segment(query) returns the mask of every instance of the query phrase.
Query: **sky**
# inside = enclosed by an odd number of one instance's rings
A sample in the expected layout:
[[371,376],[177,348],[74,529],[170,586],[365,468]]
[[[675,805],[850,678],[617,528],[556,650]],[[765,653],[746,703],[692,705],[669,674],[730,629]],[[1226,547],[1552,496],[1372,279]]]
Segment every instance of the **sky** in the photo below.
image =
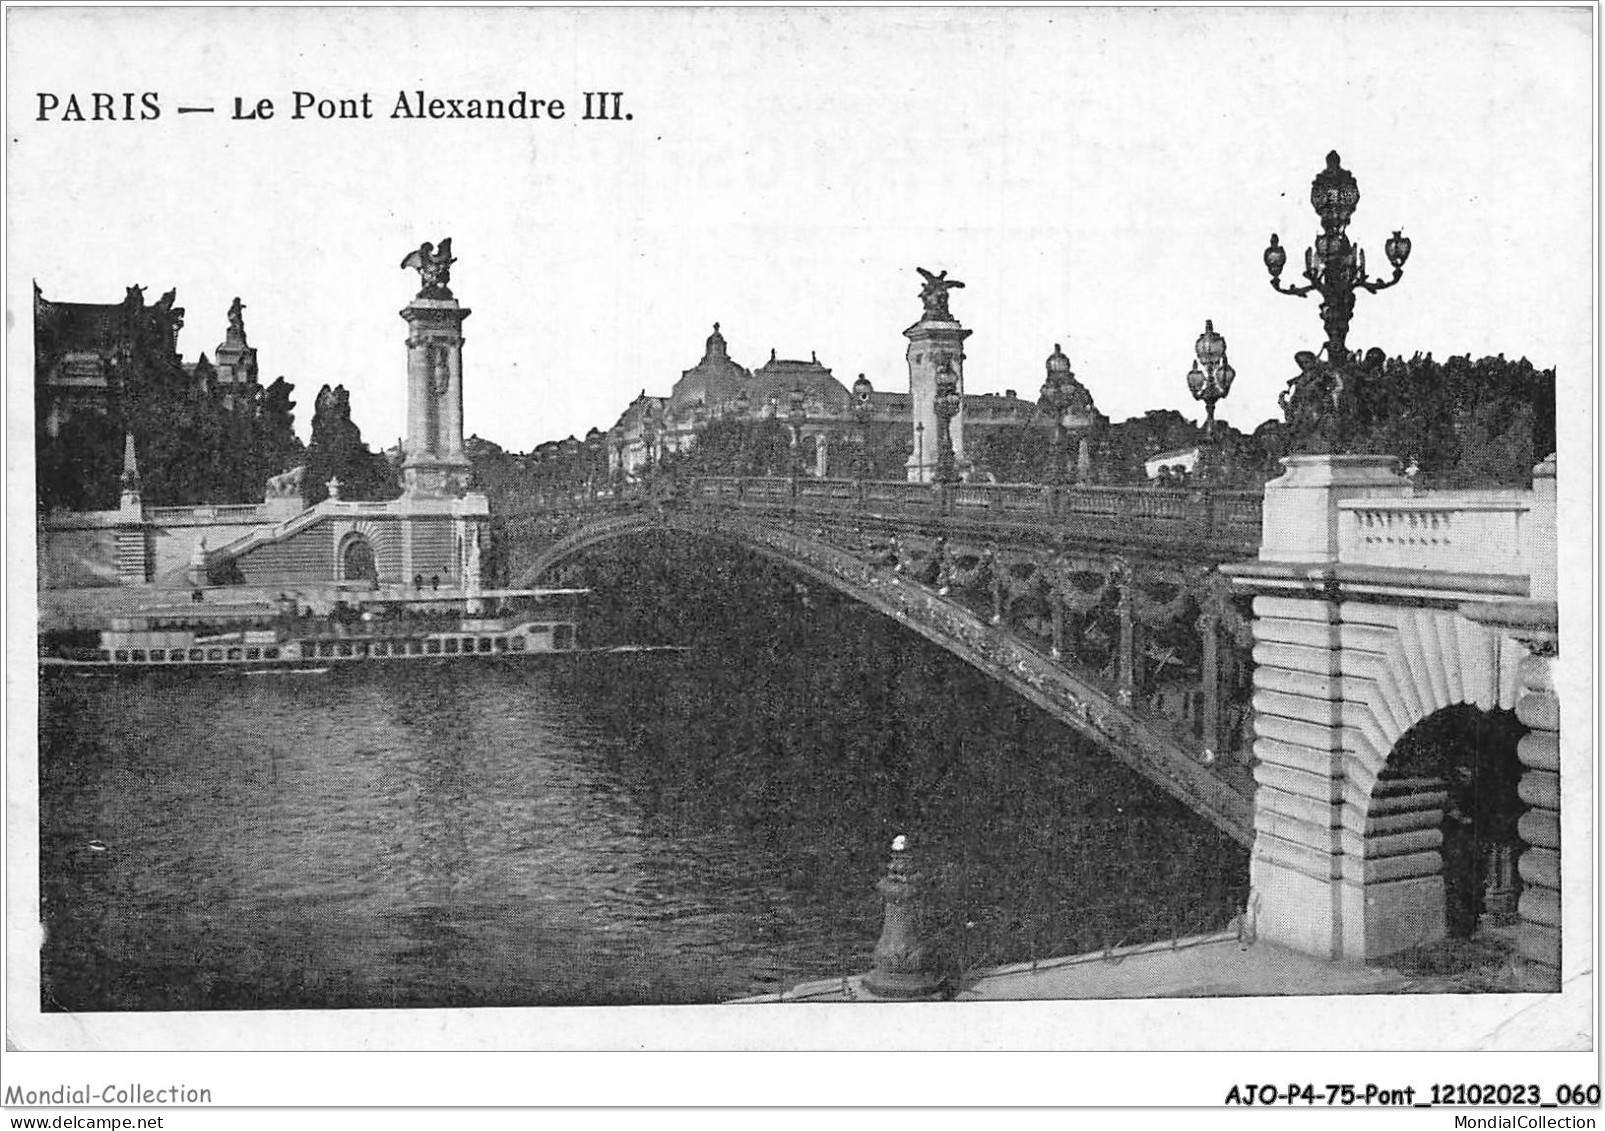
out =
[[[847,385],[862,371],[878,389],[907,389],[904,329],[920,316],[918,266],[965,281],[950,305],[968,329],[966,391],[1036,394],[1055,342],[1110,418],[1170,407],[1202,419],[1184,383],[1206,318],[1225,336],[1238,381],[1218,415],[1246,430],[1274,414],[1297,352],[1323,341],[1316,300],[1274,294],[1260,257],[1272,231],[1289,250],[1289,281],[1318,226],[1307,191],[1334,147],[1363,193],[1349,234],[1384,271],[1383,240],[1400,228],[1414,244],[1401,286],[1357,301],[1351,347],[1526,357],[1586,391],[1592,367],[1592,12],[1576,8],[1121,8],[1115,9],[10,9],[8,283],[11,372],[28,373],[28,281],[56,300],[115,302],[136,282],[151,300],[173,287],[188,315],[179,348],[190,359],[222,342],[230,299],[241,296],[264,381],[282,375],[297,385],[298,431],[307,436],[316,389],[341,382],[369,444],[388,447],[405,429],[404,306],[419,285],[398,263],[424,240],[454,239],[453,291],[465,306],[465,429],[515,450],[612,424],[638,391],[666,396],[718,320],[738,363],[815,354]],[[398,91],[437,97],[561,98],[567,115],[556,121],[392,120]],[[163,113],[155,121],[39,121],[39,94],[156,92]],[[370,120],[293,119],[295,90],[328,99],[370,97]],[[582,121],[585,91],[620,91],[628,121]],[[234,120],[234,102],[274,101],[272,119]]]

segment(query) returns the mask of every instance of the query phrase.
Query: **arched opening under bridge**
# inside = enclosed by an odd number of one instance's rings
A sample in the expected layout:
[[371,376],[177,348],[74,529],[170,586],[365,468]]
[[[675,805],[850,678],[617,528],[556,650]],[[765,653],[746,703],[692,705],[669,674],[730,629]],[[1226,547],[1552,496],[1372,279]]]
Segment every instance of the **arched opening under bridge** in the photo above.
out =
[[1465,943],[1475,938],[1497,949],[1497,939],[1515,925],[1521,881],[1515,864],[1523,846],[1516,826],[1526,807],[1517,794],[1522,770],[1516,748],[1526,729],[1511,710],[1486,710],[1464,702],[1438,710],[1411,727],[1396,742],[1373,789],[1366,838],[1366,858],[1390,876],[1376,897],[1385,898],[1385,888],[1416,888],[1416,898],[1395,909],[1409,915],[1393,924],[1401,942],[1413,936],[1420,947],[1449,942],[1431,962],[1465,963],[1471,958]]

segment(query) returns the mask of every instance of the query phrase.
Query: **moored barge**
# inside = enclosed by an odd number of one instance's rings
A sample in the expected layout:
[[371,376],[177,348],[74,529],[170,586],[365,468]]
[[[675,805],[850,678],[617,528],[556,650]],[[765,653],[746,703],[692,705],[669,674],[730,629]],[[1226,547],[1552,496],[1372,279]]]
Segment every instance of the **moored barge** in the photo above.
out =
[[207,604],[154,606],[112,617],[96,639],[56,640],[41,652],[42,666],[120,671],[188,668],[218,670],[297,670],[370,663],[457,660],[502,660],[576,651],[578,642],[578,601],[586,589],[505,589],[465,595],[420,594],[340,601],[330,613],[318,615],[286,599],[273,603]]

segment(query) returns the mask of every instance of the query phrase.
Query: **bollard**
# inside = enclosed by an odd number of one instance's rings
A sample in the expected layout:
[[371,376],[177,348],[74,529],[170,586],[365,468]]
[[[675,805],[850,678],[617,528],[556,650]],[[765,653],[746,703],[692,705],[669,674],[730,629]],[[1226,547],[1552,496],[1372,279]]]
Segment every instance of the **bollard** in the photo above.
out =
[[892,842],[892,855],[887,874],[876,886],[885,899],[885,916],[882,934],[875,948],[873,969],[863,978],[863,987],[878,997],[904,999],[933,997],[938,989],[938,980],[925,966],[925,953],[918,936],[919,897],[922,878],[911,860],[906,837],[899,835]]

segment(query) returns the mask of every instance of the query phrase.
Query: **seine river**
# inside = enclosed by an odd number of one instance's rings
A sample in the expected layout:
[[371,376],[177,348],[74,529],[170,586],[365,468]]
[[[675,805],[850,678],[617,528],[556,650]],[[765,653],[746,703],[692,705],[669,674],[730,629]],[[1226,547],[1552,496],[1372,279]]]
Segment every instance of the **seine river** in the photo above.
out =
[[909,834],[929,881],[928,936],[953,985],[979,967],[1221,927],[1246,885],[1246,851],[1117,763],[964,665],[865,609],[743,559],[707,560],[690,586],[683,570],[612,568],[592,639],[672,639],[687,651],[552,657],[505,666],[460,662],[303,675],[49,677],[41,687],[42,1008],[50,1010],[440,1007],[710,1002],[868,968],[883,910],[875,889],[892,835]]

